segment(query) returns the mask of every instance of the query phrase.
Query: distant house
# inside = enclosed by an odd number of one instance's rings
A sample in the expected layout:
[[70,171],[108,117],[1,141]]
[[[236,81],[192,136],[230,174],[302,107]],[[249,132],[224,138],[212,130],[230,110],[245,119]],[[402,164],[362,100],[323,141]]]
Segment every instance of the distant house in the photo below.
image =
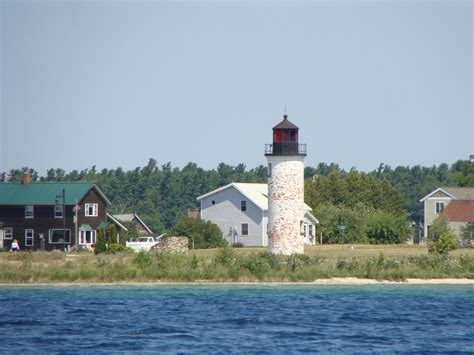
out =
[[[0,248],[9,248],[13,239],[18,241],[21,249],[40,249],[43,245],[46,250],[59,249],[70,246],[87,246],[96,242],[97,231],[106,219],[106,212],[110,202],[104,194],[94,183],[86,182],[53,182],[41,183],[31,182],[28,174],[24,174],[22,183],[0,183]],[[65,202],[63,207],[63,194]]]
[[459,235],[461,227],[468,222],[474,222],[474,188],[470,187],[440,187],[431,192],[420,200],[424,205],[424,235],[428,236],[428,231],[433,222],[440,214],[444,214],[448,219],[450,228],[457,234]]
[[[245,246],[249,246],[260,247],[268,245],[268,237],[267,233],[268,225],[268,184],[246,183],[232,183],[198,197],[197,200],[200,201],[201,219],[208,220],[218,225],[222,232],[224,237],[230,244],[241,243]],[[301,236],[306,244],[315,244],[315,227],[318,221],[311,213],[311,208],[305,204],[306,211],[301,230]]]
[[136,213],[129,213],[127,214],[116,214],[112,215],[108,214],[108,221],[115,223],[121,236],[123,232],[127,232],[131,228],[136,228],[136,229],[140,235],[153,235],[152,231],[139,217]]

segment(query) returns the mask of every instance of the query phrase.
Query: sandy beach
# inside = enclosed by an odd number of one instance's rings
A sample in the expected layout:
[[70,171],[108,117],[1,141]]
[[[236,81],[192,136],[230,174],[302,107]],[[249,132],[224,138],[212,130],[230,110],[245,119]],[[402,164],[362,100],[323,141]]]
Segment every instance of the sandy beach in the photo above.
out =
[[313,282],[208,282],[204,280],[200,282],[128,282],[106,283],[96,282],[58,283],[1,283],[0,287],[5,287],[18,286],[22,287],[43,286],[58,286],[62,287],[69,286],[102,286],[106,287],[111,286],[163,286],[178,285],[182,286],[191,285],[263,285],[267,286],[290,285],[296,286],[301,285],[474,285],[474,279],[461,278],[427,279],[420,279],[410,278],[403,281],[378,280],[372,279],[367,279],[351,277],[339,278],[318,279]]

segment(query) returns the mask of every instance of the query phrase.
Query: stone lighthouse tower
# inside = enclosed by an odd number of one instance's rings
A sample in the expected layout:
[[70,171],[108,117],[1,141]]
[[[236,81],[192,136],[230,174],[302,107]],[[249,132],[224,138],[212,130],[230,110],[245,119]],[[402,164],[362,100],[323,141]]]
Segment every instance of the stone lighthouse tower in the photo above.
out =
[[289,121],[285,113],[283,121],[273,128],[273,143],[265,145],[265,153],[268,163],[268,200],[269,222],[268,229],[269,241],[268,248],[270,253],[287,255],[304,252],[303,226],[304,222],[304,159],[306,155],[306,145],[298,142],[298,127]]

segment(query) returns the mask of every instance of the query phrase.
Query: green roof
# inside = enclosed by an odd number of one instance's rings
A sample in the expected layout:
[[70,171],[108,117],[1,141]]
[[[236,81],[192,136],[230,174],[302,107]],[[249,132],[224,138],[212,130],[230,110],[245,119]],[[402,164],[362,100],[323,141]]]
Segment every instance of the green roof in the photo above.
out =
[[95,187],[100,195],[109,203],[109,202],[103,193],[96,187],[94,183],[88,182],[33,183],[28,184],[16,183],[0,183],[0,205],[55,205],[56,195],[62,195],[62,190],[65,189],[66,201],[65,201],[67,205],[73,205],[77,202],[80,202],[91,189]]

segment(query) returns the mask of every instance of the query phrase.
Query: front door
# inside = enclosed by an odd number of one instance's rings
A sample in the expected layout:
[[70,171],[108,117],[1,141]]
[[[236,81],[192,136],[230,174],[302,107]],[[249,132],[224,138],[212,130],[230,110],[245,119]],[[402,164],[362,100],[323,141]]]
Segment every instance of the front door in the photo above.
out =
[[94,230],[90,231],[80,231],[79,236],[79,243],[80,245],[95,244],[96,242],[96,231]]

